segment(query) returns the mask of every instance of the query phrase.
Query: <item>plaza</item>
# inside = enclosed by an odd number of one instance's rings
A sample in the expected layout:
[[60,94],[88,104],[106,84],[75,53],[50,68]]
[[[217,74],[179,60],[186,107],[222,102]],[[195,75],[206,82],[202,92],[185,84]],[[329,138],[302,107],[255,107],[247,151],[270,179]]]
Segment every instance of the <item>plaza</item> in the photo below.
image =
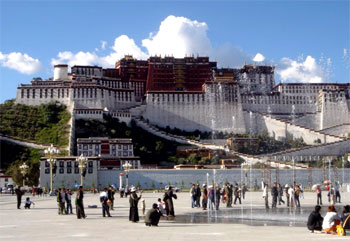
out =
[[[115,207],[111,218],[103,218],[98,194],[85,193],[84,204],[87,218],[78,220],[75,215],[58,215],[56,197],[33,197],[27,193],[22,199],[22,209],[16,210],[16,195],[0,195],[0,240],[60,240],[64,239],[85,240],[209,240],[217,239],[222,240],[348,240],[350,236],[344,237],[330,235],[309,233],[306,227],[307,216],[316,203],[316,194],[312,192],[305,192],[304,199],[301,199],[301,210],[287,208],[285,205],[277,206],[277,214],[273,215],[274,209],[265,210],[261,192],[247,192],[246,196],[241,205],[236,205],[232,208],[226,208],[225,204],[220,203],[220,211],[204,211],[199,208],[191,208],[190,201],[190,196],[188,192],[177,193],[178,199],[174,201],[176,218],[168,221],[165,217],[161,219],[158,227],[146,227],[143,221],[141,209],[141,203],[139,203],[139,212],[141,219],[139,223],[132,223],[128,220],[129,210],[129,198],[120,198],[117,192],[115,196]],[[145,192],[142,196],[146,202],[146,211],[154,203],[163,196],[163,192]],[[339,214],[342,210],[343,206],[350,203],[350,193],[342,192],[342,203],[335,205]],[[28,195],[36,205],[31,209],[23,209],[23,201]],[[328,205],[326,192],[323,192],[322,216],[324,216]],[[97,205],[99,208],[88,208],[89,205]],[[243,214],[234,217],[234,213]]]

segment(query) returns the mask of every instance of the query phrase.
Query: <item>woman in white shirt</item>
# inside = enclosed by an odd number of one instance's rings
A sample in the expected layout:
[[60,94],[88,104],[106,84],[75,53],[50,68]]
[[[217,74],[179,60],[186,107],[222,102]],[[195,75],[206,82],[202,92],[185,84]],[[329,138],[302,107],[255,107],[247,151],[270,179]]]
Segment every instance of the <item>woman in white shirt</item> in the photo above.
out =
[[289,189],[288,188],[288,192],[290,200],[290,207],[294,207],[295,203],[295,199],[294,192],[295,194],[294,187],[291,185]]
[[323,222],[322,226],[327,235],[328,234],[331,232],[334,234],[336,233],[336,226],[340,224],[340,219],[338,215],[334,206],[332,205],[328,207],[328,211],[325,216]]

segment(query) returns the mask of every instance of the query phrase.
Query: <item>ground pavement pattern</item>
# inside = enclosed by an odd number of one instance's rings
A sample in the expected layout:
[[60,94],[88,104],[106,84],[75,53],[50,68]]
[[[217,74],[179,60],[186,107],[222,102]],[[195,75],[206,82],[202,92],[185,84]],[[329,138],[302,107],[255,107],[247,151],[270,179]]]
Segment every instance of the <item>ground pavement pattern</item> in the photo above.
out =
[[[0,195],[0,240],[8,241],[15,240],[86,240],[141,240],[145,241],[150,240],[221,240],[293,240],[350,240],[350,236],[342,237],[331,235],[309,233],[306,227],[288,226],[260,225],[256,226],[237,223],[214,223],[210,222],[200,223],[191,223],[179,222],[181,216],[189,216],[193,213],[207,212],[196,208],[192,209],[188,192],[178,193],[178,200],[174,200],[176,219],[172,220],[161,219],[158,227],[145,227],[141,216],[140,223],[132,223],[128,221],[129,203],[127,198],[121,198],[116,193],[115,210],[111,212],[112,218],[103,218],[98,194],[86,194],[84,201],[85,211],[88,218],[79,220],[73,215],[58,215],[56,197],[30,197],[35,203],[35,207],[29,210],[25,210],[22,202],[22,209],[16,210],[16,197],[11,195]],[[242,202],[245,208],[258,209],[263,210],[264,204],[261,192],[251,192],[246,194],[246,199]],[[162,193],[144,192],[143,197],[146,201],[146,211],[156,201],[158,197],[162,197]],[[316,203],[316,193],[305,193],[305,199],[301,200],[301,206],[312,208]],[[339,212],[345,203],[350,204],[350,193],[343,192],[342,197],[342,203],[336,207]],[[326,193],[324,193],[323,212],[328,204]],[[91,209],[86,206],[98,204],[98,209]],[[240,209],[242,206],[236,205],[232,209]],[[23,200],[31,194],[23,195]],[[139,212],[142,217],[141,208],[139,204]],[[223,206],[222,210],[228,209]]]

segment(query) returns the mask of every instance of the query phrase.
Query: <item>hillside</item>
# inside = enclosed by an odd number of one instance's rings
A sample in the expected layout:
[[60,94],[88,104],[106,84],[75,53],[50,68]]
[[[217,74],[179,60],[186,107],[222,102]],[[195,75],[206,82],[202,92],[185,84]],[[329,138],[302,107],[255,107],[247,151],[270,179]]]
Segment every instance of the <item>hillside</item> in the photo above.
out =
[[69,128],[68,123],[70,116],[64,105],[55,103],[45,104],[38,106],[30,106],[15,104],[13,100],[9,100],[0,105],[0,134],[25,140],[36,141],[34,142],[46,144],[52,143],[57,146],[68,146]]
[[163,161],[168,161],[169,156],[174,156],[176,153],[176,148],[179,144],[178,143],[165,140],[148,132],[137,126],[132,122],[131,126],[127,126],[124,122],[122,123],[115,119],[108,116],[104,116],[104,121],[92,120],[76,120],[75,125],[76,132],[75,135],[76,138],[101,137],[118,138],[132,138],[134,146],[134,154],[141,157],[142,163],[159,163]]

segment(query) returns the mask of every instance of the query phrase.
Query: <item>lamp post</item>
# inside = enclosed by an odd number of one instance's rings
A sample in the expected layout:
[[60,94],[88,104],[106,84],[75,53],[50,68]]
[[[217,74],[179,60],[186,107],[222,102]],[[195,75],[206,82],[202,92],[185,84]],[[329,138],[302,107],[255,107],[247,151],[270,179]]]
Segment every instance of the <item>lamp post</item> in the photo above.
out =
[[23,176],[23,188],[25,185],[25,176],[27,173],[27,171],[29,167],[26,163],[24,163],[20,166],[19,167]]
[[44,150],[45,155],[47,156],[47,160],[45,160],[49,163],[50,167],[50,194],[53,193],[53,166],[55,163],[56,162],[55,155],[59,154],[59,150],[53,146],[53,144],[51,144],[51,146],[48,148]]
[[128,174],[132,166],[128,161],[126,163],[122,165],[124,170],[125,170],[126,176],[126,188],[128,188],[128,183],[129,185],[128,180]]
[[84,169],[86,166],[86,165],[88,158],[84,156],[83,155],[82,153],[76,160],[78,162],[78,166],[80,170],[81,180],[81,184],[79,185],[83,186],[83,173]]

